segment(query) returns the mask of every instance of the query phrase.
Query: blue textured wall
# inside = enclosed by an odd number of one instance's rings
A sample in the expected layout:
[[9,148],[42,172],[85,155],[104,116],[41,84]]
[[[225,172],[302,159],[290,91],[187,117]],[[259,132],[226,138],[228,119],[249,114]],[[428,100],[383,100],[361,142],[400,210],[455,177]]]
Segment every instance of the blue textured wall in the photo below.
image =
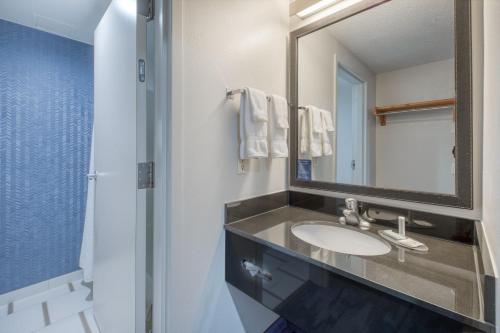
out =
[[93,114],[93,50],[92,46],[8,22],[0,20],[0,294],[79,269],[78,264],[84,219],[87,184],[85,176],[88,172]]

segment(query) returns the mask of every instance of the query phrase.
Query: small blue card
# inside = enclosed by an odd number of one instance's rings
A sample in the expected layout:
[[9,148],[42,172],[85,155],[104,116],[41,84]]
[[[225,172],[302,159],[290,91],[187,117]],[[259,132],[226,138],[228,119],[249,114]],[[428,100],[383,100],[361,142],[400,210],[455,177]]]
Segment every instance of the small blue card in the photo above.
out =
[[312,165],[312,161],[307,159],[301,159],[297,160],[297,180],[304,181],[311,181],[312,178],[311,173]]

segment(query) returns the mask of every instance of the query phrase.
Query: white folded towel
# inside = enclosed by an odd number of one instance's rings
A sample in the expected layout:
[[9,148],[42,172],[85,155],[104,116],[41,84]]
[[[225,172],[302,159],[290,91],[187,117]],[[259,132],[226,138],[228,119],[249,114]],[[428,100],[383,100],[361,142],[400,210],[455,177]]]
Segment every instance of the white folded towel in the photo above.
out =
[[332,113],[329,111],[325,110],[321,110],[321,114],[322,118],[323,126],[326,131],[331,132],[335,131],[334,124],[333,126]]
[[322,151],[322,155],[324,156],[328,156],[333,154],[333,150],[329,139],[329,135],[327,131],[324,131],[321,135]]
[[303,155],[307,155],[309,150],[309,137],[308,133],[309,123],[308,114],[306,110],[299,110],[299,144],[300,154]]
[[267,122],[268,120],[267,98],[266,94],[262,91],[254,88],[246,87],[244,90],[244,97],[247,98],[250,104],[250,109],[253,122]]
[[311,105],[306,107],[307,108],[309,124],[308,133],[309,131],[309,153],[311,157],[319,157],[323,155],[322,146],[322,133],[324,132],[322,122],[321,113],[321,109]]
[[287,137],[289,125],[288,102],[285,98],[276,95],[272,95],[269,102],[270,118],[269,127],[270,131],[271,153],[272,158],[284,158],[288,157],[288,144]]
[[320,109],[314,106],[308,106],[309,113],[311,114],[312,125],[312,129],[314,133],[321,133],[324,131],[323,120],[322,116],[323,110]]
[[244,92],[241,96],[240,105],[239,126],[240,126],[240,159],[261,158],[268,158],[267,130],[268,123],[267,105],[267,101],[265,93],[256,89],[250,88],[245,88]]
[[322,148],[323,156],[328,156],[333,154],[333,150],[330,141],[328,132],[333,132],[334,128],[331,113],[330,111],[322,110],[319,112],[321,113],[321,117],[322,127],[323,128],[321,136],[322,136]]

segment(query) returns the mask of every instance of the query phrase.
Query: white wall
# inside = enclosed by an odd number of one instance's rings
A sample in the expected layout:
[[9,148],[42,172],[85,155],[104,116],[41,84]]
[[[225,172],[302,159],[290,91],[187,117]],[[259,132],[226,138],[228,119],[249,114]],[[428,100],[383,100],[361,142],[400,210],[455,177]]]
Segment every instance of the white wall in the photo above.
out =
[[[444,193],[454,193],[454,159],[452,155],[452,150],[455,143],[455,138],[453,116],[450,108],[445,110],[424,111],[416,113],[400,114],[386,117],[387,125],[382,127],[378,122],[376,129],[376,185],[381,187]],[[430,100],[451,98],[455,96],[454,77],[454,58],[385,73],[378,74],[376,78],[376,106],[384,106]]]
[[[170,257],[168,265],[167,316],[169,332],[262,332],[276,317],[260,305],[237,292],[231,293],[224,279],[224,202],[285,190],[287,186],[287,159],[252,161],[247,174],[237,176],[238,142],[238,97],[233,101],[225,101],[225,87],[240,88],[248,85],[273,93],[286,96],[286,70],[288,23],[288,0],[237,1],[217,0],[173,0],[173,66],[172,157],[172,207],[169,245]],[[239,313],[245,313],[245,318],[240,318]]]
[[[500,96],[500,42],[498,35],[500,28],[500,2],[496,0],[484,0],[484,122],[483,145],[483,224],[497,271],[500,269],[500,212],[498,208],[500,201]],[[500,285],[497,283],[497,301],[496,322],[500,324]],[[500,325],[497,325],[497,332],[500,332]]]
[[450,98],[455,96],[455,82],[454,58],[444,60],[379,74],[376,77],[377,88],[376,91],[376,98],[377,106],[418,102],[424,100],[445,99]]
[[[334,56],[336,55],[337,62],[341,64],[348,70],[367,83],[367,111],[366,115],[367,125],[368,158],[369,170],[374,170],[375,164],[374,160],[375,136],[375,122],[369,111],[375,106],[375,75],[347,49],[341,44],[326,30],[319,30],[299,39],[298,52],[298,74],[299,80],[298,99],[300,105],[314,105],[323,109],[333,111],[334,74]],[[334,181],[335,160],[333,155],[332,157],[322,157],[316,160],[313,175],[313,180]],[[367,179],[371,179],[375,175],[369,175]]]

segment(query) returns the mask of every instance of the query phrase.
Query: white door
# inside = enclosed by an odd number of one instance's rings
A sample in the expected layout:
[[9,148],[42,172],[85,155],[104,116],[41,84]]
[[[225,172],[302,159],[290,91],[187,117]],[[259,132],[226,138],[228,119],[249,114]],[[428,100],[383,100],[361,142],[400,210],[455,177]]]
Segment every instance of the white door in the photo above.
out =
[[336,72],[336,78],[335,99],[336,105],[335,109],[336,129],[336,181],[340,183],[363,185],[363,176],[364,160],[363,155],[364,141],[364,129],[365,83],[359,79],[352,73],[338,65]]
[[144,332],[145,322],[145,195],[144,190],[137,190],[137,163],[143,159],[145,136],[145,83],[139,82],[137,72],[138,59],[143,57],[145,50],[145,18],[137,15],[137,0],[113,0],[95,31],[94,42],[94,102],[95,166],[97,172],[95,212],[94,295],[94,308],[95,318],[102,333]]

